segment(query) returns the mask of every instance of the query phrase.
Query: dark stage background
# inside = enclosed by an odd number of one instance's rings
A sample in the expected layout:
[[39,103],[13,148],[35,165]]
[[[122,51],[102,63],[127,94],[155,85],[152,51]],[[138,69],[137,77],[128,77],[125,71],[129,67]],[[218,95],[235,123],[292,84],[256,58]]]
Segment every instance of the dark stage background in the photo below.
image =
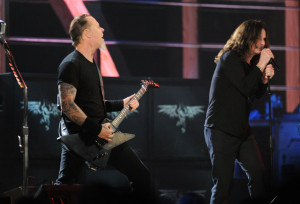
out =
[[[142,1],[84,1],[85,6],[105,30],[104,35],[108,49],[120,74],[120,78],[104,77],[105,92],[108,99],[120,99],[139,91],[141,79],[153,80],[162,86],[158,89],[151,89],[141,98],[139,110],[130,115],[120,126],[122,131],[135,134],[136,138],[129,142],[149,168],[158,187],[169,192],[197,191],[203,193],[208,199],[212,182],[210,176],[210,163],[203,136],[203,126],[208,100],[209,85],[215,66],[213,59],[235,28],[245,19],[260,19],[266,22],[270,30],[270,42],[277,62],[281,69],[270,83],[275,86],[285,86],[285,49],[281,48],[285,43],[285,13],[283,9],[256,9],[261,6],[265,8],[281,8],[285,6],[283,1],[192,1],[203,5],[198,7],[198,48],[198,74],[195,79],[183,79],[183,45],[177,45],[182,43],[182,18],[183,12],[180,4],[162,4],[170,1],[151,1],[150,5]],[[6,0],[5,5],[7,29],[6,34],[12,53],[28,87],[29,107],[28,123],[29,129],[29,185],[36,186],[43,184],[51,184],[58,174],[60,155],[60,144],[56,141],[59,113],[56,107],[56,96],[57,92],[56,79],[58,65],[65,56],[73,50],[68,36],[55,12],[47,0]],[[21,134],[23,114],[22,103],[22,93],[7,65],[7,73],[0,74],[0,193],[22,185],[23,167],[22,155],[19,150],[17,136]],[[277,104],[279,97],[281,106],[274,110],[272,129],[274,144],[274,153],[273,170],[276,186],[300,173],[300,118],[299,107],[292,113],[285,113],[286,100],[285,89],[277,89],[272,91],[274,99],[273,106]],[[268,172],[270,172],[269,124],[266,103],[268,99],[267,94],[255,104],[250,119]],[[87,182],[106,182],[116,186],[128,185],[127,178],[110,167],[98,173],[85,169],[81,180]],[[247,196],[246,177],[237,165],[234,177],[234,196],[232,203],[236,203]],[[234,8],[234,5],[245,6],[254,6],[245,8]],[[176,116],[170,117],[170,110],[177,112]],[[224,8],[204,5],[226,5]],[[64,38],[65,42],[57,41]],[[171,1],[177,3],[183,1]]]
[[[204,112],[207,105],[208,88],[207,83],[199,80],[189,80],[179,79],[175,81],[163,78],[153,78],[152,80],[160,84],[160,89],[149,89],[141,99],[139,109],[129,115],[120,126],[121,131],[135,134],[136,138],[129,142],[153,173],[155,179],[160,188],[169,189],[207,189],[210,185],[209,179],[201,181],[202,176],[209,177],[209,162],[203,135]],[[25,74],[24,79],[27,83],[28,88],[29,108],[28,120],[29,132],[29,151],[30,159],[29,184],[34,185],[45,183],[50,183],[57,177],[60,155],[60,144],[56,141],[59,112],[56,108],[56,96],[57,92],[56,81],[56,75],[47,75]],[[19,152],[17,144],[17,136],[21,131],[23,117],[22,110],[23,92],[17,85],[14,78],[11,74],[1,74],[1,90],[4,107],[0,117],[7,126],[2,126],[1,134],[4,141],[1,145],[1,161],[3,165],[1,177],[1,189],[5,190],[19,185],[22,180],[22,156]],[[104,78],[106,98],[111,99],[124,98],[140,89],[140,78],[132,77],[122,77],[118,78]],[[96,174],[87,168],[82,178],[84,182],[104,181],[116,186],[128,182],[124,176],[112,170],[104,170],[102,174]],[[110,180],[106,175],[110,173],[115,172]],[[114,118],[116,113],[111,113],[110,117]],[[13,173],[13,177],[7,176]],[[15,117],[5,117],[9,115]]]

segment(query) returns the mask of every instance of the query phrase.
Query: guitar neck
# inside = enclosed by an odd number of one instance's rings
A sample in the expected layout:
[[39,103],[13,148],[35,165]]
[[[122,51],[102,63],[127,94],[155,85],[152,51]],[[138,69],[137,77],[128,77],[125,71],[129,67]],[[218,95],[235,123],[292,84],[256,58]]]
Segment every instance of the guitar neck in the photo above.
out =
[[126,117],[129,113],[130,111],[130,107],[129,105],[131,101],[136,99],[137,100],[138,100],[144,95],[147,90],[147,86],[146,88],[143,84],[141,88],[135,95],[121,111],[116,118],[112,121],[112,125],[116,128],[118,128],[121,123]]

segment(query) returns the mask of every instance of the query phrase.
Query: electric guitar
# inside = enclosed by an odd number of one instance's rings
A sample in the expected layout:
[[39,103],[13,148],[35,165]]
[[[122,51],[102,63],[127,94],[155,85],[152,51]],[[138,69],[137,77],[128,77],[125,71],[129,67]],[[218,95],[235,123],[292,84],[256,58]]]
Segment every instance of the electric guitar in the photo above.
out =
[[[97,138],[97,139],[93,141],[89,141],[86,136],[78,133],[76,134],[71,134],[63,136],[62,135],[60,139],[68,148],[87,161],[89,167],[94,170],[98,168],[105,168],[111,151],[113,148],[117,146],[134,138],[136,136],[133,134],[119,132],[118,128],[121,123],[126,117],[129,114],[130,110],[129,102],[114,119],[112,122],[107,119],[104,120],[103,123],[109,122],[114,132],[114,136],[111,141],[107,141],[101,138]],[[135,100],[139,100],[145,93],[149,88],[160,88],[159,84],[154,82],[145,80],[141,80],[141,88],[130,101]]]

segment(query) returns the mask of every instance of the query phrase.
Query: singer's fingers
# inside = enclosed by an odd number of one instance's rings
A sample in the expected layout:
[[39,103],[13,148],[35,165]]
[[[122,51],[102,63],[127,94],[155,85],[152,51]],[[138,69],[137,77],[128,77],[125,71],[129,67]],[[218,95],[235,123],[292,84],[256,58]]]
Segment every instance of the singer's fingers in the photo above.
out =
[[275,69],[273,68],[272,64],[268,64],[266,67],[265,72],[267,75],[273,70]]
[[259,61],[257,65],[261,70],[262,72],[264,68],[268,65],[271,58],[271,53],[270,49],[266,48],[261,51]]
[[266,52],[269,56],[269,57],[274,59],[275,58],[273,52],[272,53],[271,49],[267,48],[266,51]]
[[265,76],[272,78],[273,77],[275,73],[274,74],[274,69],[273,68],[269,68],[265,70]]
[[268,55],[269,57],[274,59],[275,58],[273,53],[270,48],[264,48],[262,51],[262,53],[264,53]]
[[265,70],[268,71],[272,70],[273,72],[274,70],[274,66],[271,64],[269,64],[267,65]]

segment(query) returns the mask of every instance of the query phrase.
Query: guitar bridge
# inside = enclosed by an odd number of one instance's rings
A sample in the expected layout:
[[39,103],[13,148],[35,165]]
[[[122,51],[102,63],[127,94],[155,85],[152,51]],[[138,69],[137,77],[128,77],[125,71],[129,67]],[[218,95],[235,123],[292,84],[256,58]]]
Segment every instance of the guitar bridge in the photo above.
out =
[[107,152],[103,152],[105,153],[97,154],[95,158],[93,158],[93,161],[95,161],[95,160],[109,155],[108,154]]

